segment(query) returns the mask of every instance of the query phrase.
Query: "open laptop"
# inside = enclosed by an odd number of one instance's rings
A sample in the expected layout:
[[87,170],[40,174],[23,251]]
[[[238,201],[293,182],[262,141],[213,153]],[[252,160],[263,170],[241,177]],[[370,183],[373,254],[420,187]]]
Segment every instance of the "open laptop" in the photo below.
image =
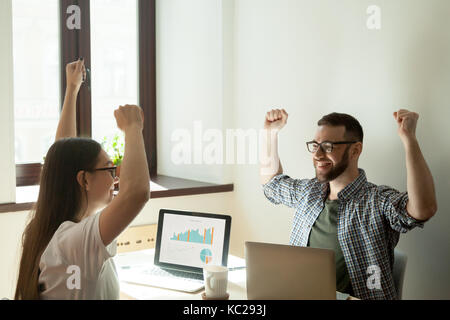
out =
[[252,242],[245,242],[245,254],[247,278],[247,296],[249,300],[257,299],[264,300],[336,300],[336,285],[335,254],[333,250],[264,243]]
[[227,266],[231,223],[231,217],[227,215],[180,211],[165,209],[161,209],[159,213],[158,227],[153,264],[137,266],[127,271],[121,270],[120,277],[122,281],[187,292],[196,292],[204,288],[203,273],[203,265],[218,265]]

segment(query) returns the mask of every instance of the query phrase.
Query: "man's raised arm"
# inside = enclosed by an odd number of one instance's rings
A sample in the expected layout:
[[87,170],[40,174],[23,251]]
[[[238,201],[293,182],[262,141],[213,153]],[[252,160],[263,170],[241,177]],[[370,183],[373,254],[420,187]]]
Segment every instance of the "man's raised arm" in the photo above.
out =
[[269,182],[275,176],[283,173],[281,162],[278,153],[278,132],[284,127],[287,122],[288,116],[287,112],[283,109],[275,109],[270,111],[266,114],[263,133],[261,137],[260,170],[260,180],[263,185]]
[[394,117],[398,125],[398,133],[404,145],[406,157],[407,183],[407,190],[409,199],[406,207],[408,214],[416,220],[425,221],[431,218],[437,212],[437,204],[434,185],[433,178],[421,151],[415,134],[417,122],[419,114],[402,109],[394,113]]

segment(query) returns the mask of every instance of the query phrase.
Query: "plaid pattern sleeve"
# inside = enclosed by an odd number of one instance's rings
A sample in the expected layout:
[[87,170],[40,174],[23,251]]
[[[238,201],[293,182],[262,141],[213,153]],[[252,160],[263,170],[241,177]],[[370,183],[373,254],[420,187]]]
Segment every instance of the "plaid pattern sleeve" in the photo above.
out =
[[293,179],[286,175],[281,174],[274,177],[266,184],[262,186],[264,194],[268,200],[274,204],[282,204],[292,208],[295,207],[301,198],[303,193],[308,187],[310,183],[310,179]]
[[406,208],[408,200],[409,200],[407,192],[400,192],[390,187],[386,186],[378,186],[378,190],[380,198],[380,201],[383,205],[383,209],[382,211],[388,221],[389,221],[391,228],[400,233],[405,233],[411,230],[416,227],[423,228],[424,222],[415,219],[408,214]]
[[[405,233],[416,227],[424,227],[424,222],[418,221],[408,215],[406,208],[408,201],[408,194],[386,186],[377,186],[367,181],[364,170],[359,169],[360,175],[351,183],[338,193],[340,203],[337,217],[338,241],[342,250],[347,268],[354,296],[363,299],[397,299],[397,291],[393,278],[394,249],[398,242],[400,233]],[[328,183],[321,183],[316,179],[293,179],[286,175],[277,175],[263,187],[264,194],[268,200],[275,204],[283,204],[295,210],[290,240],[290,245],[301,246],[307,246],[308,241],[311,230],[317,218],[323,209],[329,187]]]

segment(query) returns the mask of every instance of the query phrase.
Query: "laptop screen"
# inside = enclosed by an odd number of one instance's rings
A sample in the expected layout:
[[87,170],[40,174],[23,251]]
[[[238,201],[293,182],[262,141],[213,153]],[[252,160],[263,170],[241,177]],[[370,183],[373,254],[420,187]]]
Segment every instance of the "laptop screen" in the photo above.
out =
[[231,217],[226,215],[220,215],[204,213],[189,212],[161,209],[159,217],[157,238],[155,250],[155,265],[170,268],[201,273],[204,265],[222,265],[226,266],[228,254],[231,221]]

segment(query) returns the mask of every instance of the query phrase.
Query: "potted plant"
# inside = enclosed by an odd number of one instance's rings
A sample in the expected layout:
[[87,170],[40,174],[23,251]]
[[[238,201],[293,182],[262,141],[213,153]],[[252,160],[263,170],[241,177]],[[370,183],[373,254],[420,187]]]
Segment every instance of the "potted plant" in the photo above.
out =
[[105,136],[101,144],[106,153],[110,156],[114,166],[117,166],[116,174],[119,178],[120,174],[120,167],[123,160],[124,148],[124,138],[122,134],[117,133],[112,136]]

